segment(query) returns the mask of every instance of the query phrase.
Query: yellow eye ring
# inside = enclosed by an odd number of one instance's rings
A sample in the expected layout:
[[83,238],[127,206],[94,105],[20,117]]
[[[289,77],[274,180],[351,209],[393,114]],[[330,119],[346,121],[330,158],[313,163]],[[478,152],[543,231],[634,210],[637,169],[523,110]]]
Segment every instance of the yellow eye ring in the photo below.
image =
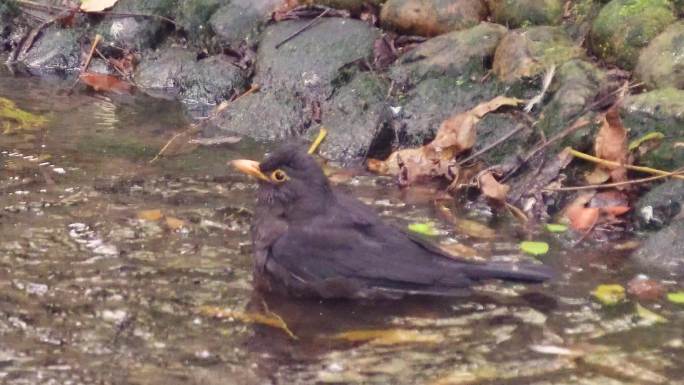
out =
[[271,173],[270,177],[274,182],[281,183],[289,179],[287,175],[283,170],[279,169],[277,169]]

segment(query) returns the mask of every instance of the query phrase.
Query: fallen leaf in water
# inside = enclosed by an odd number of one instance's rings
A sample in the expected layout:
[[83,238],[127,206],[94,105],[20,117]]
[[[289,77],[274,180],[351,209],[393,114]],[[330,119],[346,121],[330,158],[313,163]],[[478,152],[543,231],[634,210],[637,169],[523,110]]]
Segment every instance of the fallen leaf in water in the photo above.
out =
[[657,300],[663,297],[665,293],[665,289],[663,285],[657,281],[638,276],[628,282],[627,287],[628,293],[633,295],[642,300]]
[[522,251],[532,255],[541,255],[545,254],[549,251],[549,247],[548,243],[544,242],[536,241],[524,241],[519,244],[519,246]]
[[576,230],[587,230],[591,228],[598,221],[599,215],[599,208],[590,208],[574,205],[576,206],[571,206],[566,209],[565,214],[566,217],[570,222],[571,227]]
[[180,219],[173,217],[166,216],[164,222],[167,228],[172,231],[176,231],[186,226],[184,221]]
[[81,0],[80,9],[84,12],[99,12],[111,7],[115,5],[118,0]]
[[151,209],[149,210],[144,210],[138,211],[137,215],[138,219],[150,221],[158,221],[162,219],[163,215],[162,211],[159,209]]
[[369,170],[380,173],[399,176],[399,184],[407,185],[423,179],[429,179],[437,177],[444,177],[452,181],[458,173],[458,166],[454,161],[454,157],[465,150],[471,149],[476,140],[476,125],[486,114],[505,105],[515,106],[523,102],[518,99],[501,96],[480,104],[470,110],[453,115],[442,122],[433,141],[419,148],[412,148],[395,151],[385,161],[369,160],[368,165]]
[[654,312],[636,302],[636,312],[639,317],[648,324],[663,323],[667,322],[666,318]]
[[668,301],[678,304],[684,304],[684,291],[679,291],[681,292],[676,292],[668,293],[667,296]]
[[234,144],[240,142],[242,138],[238,136],[220,136],[222,137],[204,138],[199,138],[187,140],[189,144],[195,144],[205,146],[217,146],[225,144]]
[[561,224],[550,223],[545,225],[545,229],[550,232],[555,233],[559,233],[564,232],[568,229],[566,225],[562,224]]
[[[595,153],[597,157],[622,164],[627,164],[628,158],[627,132],[623,125],[619,116],[617,104],[608,110],[603,119],[603,123],[598,132],[595,141]],[[610,173],[611,179],[615,182],[627,181],[627,169],[621,166],[619,167],[600,165],[596,166],[603,169]]]
[[478,257],[482,254],[478,252],[478,251],[471,247],[464,245],[460,243],[443,243],[438,246],[442,250],[448,255],[452,255],[458,258],[467,257]]
[[411,329],[372,329],[370,330],[357,330],[334,334],[331,338],[337,340],[342,340],[350,342],[367,342],[378,345],[388,345],[414,343],[426,343],[430,344],[439,343],[444,340],[444,336],[434,333],[429,333]]
[[499,183],[494,177],[492,173],[488,171],[479,176],[478,181],[481,190],[484,195],[488,197],[501,202],[505,201],[507,193],[511,189],[508,185]]
[[412,223],[408,225],[408,229],[413,232],[429,236],[434,236],[439,235],[439,231],[435,227],[434,223],[430,222],[423,223]]
[[596,287],[592,293],[595,298],[600,302],[605,305],[614,305],[626,299],[625,291],[624,287],[618,284],[603,284]]
[[114,92],[118,94],[131,93],[134,89],[133,85],[114,76],[110,75],[85,72],[78,77],[85,84],[91,87],[96,91]]
[[201,315],[214,318],[235,320],[246,323],[254,323],[280,329],[293,339],[298,339],[289,328],[282,318],[278,315],[272,312],[267,312],[267,314],[248,312],[244,312],[231,309],[223,309],[213,306],[201,306],[198,311]]
[[559,346],[553,345],[530,345],[529,348],[533,351],[543,354],[547,354],[565,356],[576,357],[580,357],[587,353],[581,349],[577,349]]
[[496,237],[496,233],[493,229],[481,223],[471,220],[457,217],[450,209],[442,204],[437,204],[435,207],[438,215],[453,226],[460,233],[474,237],[479,238],[491,239]]

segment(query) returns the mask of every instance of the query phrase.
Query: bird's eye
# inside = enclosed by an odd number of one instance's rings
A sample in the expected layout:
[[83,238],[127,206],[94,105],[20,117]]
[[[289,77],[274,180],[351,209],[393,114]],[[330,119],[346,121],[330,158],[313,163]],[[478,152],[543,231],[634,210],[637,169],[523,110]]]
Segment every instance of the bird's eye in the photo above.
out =
[[283,171],[281,169],[277,169],[271,173],[271,179],[276,182],[280,183],[286,181],[288,178],[287,174]]

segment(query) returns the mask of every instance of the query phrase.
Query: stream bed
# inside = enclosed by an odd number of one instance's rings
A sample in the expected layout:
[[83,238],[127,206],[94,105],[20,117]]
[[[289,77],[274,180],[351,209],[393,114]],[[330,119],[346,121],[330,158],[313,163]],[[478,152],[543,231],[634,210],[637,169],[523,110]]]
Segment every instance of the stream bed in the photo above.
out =
[[[550,252],[538,258],[558,271],[558,277],[550,284],[531,286],[486,283],[470,296],[454,299],[411,299],[399,302],[365,302],[299,300],[260,295],[252,290],[249,226],[256,184],[228,167],[226,161],[237,158],[259,159],[272,147],[244,140],[236,144],[199,148],[187,154],[149,162],[172,134],[190,124],[178,103],[144,96],[102,95],[77,88],[69,94],[70,82],[15,76],[0,71],[0,97],[12,100],[18,107],[48,119],[42,127],[5,128],[0,137],[0,383],[7,384],[432,384],[684,384],[684,306],[664,301],[645,302],[632,297],[614,306],[604,306],[591,296],[596,285],[614,283],[625,285],[640,272],[617,246],[587,242],[574,246],[578,236],[538,232],[533,238],[550,242]],[[517,260],[524,233],[508,213],[489,214],[453,207],[466,226],[452,226],[437,215],[432,204],[417,191],[399,190],[389,179],[360,174],[342,181],[338,187],[374,206],[388,220],[403,226],[412,222],[434,222],[440,234],[436,239],[491,258]],[[636,314],[637,302],[666,319],[657,321]],[[265,314],[286,324],[288,330],[267,325],[254,314]],[[682,283],[654,276],[669,290],[681,290]],[[209,316],[206,309],[224,309],[225,317]],[[487,226],[486,237],[476,224]]]

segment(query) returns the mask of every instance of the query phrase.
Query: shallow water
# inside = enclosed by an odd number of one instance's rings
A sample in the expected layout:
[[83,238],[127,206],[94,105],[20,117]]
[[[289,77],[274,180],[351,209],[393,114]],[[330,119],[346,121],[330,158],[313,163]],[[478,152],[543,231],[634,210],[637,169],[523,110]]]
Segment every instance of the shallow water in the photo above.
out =
[[[0,74],[0,97],[12,99],[19,107],[49,117],[46,127],[0,135],[0,380],[5,384],[289,384],[301,383],[464,384],[684,384],[684,306],[664,302],[641,302],[669,322],[652,324],[636,316],[634,297],[614,307],[604,307],[591,298],[593,287],[603,283],[625,284],[639,272],[620,252],[609,251],[613,245],[588,243],[572,248],[574,236],[525,231],[505,213],[489,213],[464,207],[454,208],[455,215],[495,228],[495,239],[479,238],[444,221],[419,191],[398,191],[388,179],[360,175],[343,182],[339,187],[373,205],[388,219],[402,226],[412,222],[434,221],[442,232],[437,240],[465,245],[490,258],[520,259],[516,244],[524,238],[549,241],[552,251],[539,259],[559,270],[558,278],[550,284],[527,287],[489,283],[464,298],[449,300],[418,299],[392,303],[319,302],[259,296],[251,290],[249,227],[255,184],[225,166],[227,160],[239,157],[259,158],[270,148],[244,140],[237,144],[198,149],[189,154],[149,163],[168,137],[188,124],[178,104],[142,96],[100,95],[78,88],[69,96],[69,83]],[[244,320],[248,314],[278,314],[296,338],[280,329]],[[206,314],[207,306],[222,308],[232,316],[219,319]],[[668,290],[681,289],[682,283],[655,276],[666,281]]]

